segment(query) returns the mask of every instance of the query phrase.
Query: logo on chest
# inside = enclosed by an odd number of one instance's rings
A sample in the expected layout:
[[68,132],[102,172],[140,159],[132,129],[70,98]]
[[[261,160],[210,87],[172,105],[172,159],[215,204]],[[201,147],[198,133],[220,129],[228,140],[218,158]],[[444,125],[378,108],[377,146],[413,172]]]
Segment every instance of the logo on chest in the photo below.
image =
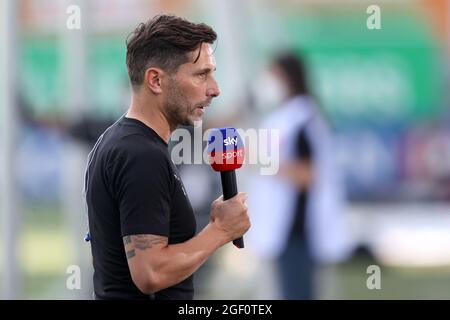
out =
[[187,194],[184,186],[180,177],[175,173],[174,172],[174,176],[175,178],[178,182],[185,196],[187,197]]

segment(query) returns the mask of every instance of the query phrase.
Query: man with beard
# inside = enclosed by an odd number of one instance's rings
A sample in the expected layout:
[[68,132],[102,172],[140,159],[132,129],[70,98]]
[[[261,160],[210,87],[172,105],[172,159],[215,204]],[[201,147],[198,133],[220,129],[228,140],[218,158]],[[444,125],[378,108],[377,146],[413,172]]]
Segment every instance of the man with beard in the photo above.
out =
[[178,125],[192,125],[201,119],[205,110],[220,92],[214,76],[216,65],[211,46],[216,39],[216,33],[206,24],[195,24],[175,16],[159,15],[145,23],[141,23],[128,38],[126,62],[132,90],[132,99],[127,113],[103,133],[89,155],[85,178],[85,190],[89,227],[88,239],[91,243],[94,271],[94,295],[96,299],[194,299],[193,273],[221,246],[243,235],[250,227],[245,201],[248,196],[242,192],[225,202],[221,196],[212,203],[210,223],[195,236],[196,224],[194,213],[177,170],[170,158],[168,151],[168,143],[171,134]]

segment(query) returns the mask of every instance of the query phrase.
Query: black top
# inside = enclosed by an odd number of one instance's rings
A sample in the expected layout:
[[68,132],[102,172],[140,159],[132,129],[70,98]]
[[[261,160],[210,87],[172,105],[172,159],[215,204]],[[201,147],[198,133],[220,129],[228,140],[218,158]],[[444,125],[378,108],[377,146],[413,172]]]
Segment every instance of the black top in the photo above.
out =
[[85,183],[94,271],[94,288],[96,299],[193,299],[193,275],[180,283],[149,296],[142,293],[133,283],[127,261],[123,241],[124,236],[138,234],[149,234],[167,236],[169,244],[184,242],[195,236],[196,224],[194,213],[177,170],[170,158],[167,144],[150,128],[138,120],[122,117],[119,121],[106,130],[96,143],[89,157],[89,164],[86,173]]
[[[307,188],[306,190],[302,190],[297,193],[296,203],[295,208],[294,219],[289,237],[291,241],[292,240],[299,240],[302,242],[307,243],[307,239],[306,235],[305,224],[307,207],[309,190]],[[313,153],[312,147],[306,130],[305,128],[301,128],[298,133],[295,141],[294,154],[294,158],[301,160],[307,160],[312,161]]]

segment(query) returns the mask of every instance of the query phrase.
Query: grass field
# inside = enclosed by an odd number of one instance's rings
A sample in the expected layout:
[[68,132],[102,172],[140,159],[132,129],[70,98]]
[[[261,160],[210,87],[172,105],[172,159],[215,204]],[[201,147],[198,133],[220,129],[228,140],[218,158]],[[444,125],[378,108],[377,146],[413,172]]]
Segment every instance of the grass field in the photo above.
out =
[[[77,249],[64,220],[58,207],[27,207],[23,219],[24,223],[20,231],[17,255],[23,277],[21,299],[69,299],[82,297],[89,299],[89,295],[81,296],[66,288],[66,268],[74,262],[76,249],[88,252],[89,248],[80,241]],[[381,266],[381,290],[368,290],[365,282],[369,276],[366,272],[367,266],[377,263],[367,256],[359,255],[342,264],[318,268],[316,280],[318,299],[450,299],[450,267],[430,268],[397,268]],[[258,264],[254,258],[247,253],[239,253],[230,245],[220,249],[196,277],[197,299],[277,299],[276,281],[270,266]],[[6,258],[0,253],[0,259]]]

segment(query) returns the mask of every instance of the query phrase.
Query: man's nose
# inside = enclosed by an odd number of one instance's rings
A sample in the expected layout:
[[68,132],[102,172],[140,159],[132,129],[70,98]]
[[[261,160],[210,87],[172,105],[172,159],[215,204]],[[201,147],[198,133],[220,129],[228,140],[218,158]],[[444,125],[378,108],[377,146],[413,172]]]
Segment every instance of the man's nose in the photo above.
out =
[[208,88],[206,93],[208,97],[210,97],[214,98],[219,96],[220,94],[220,90],[218,85],[216,81],[213,79],[210,87]]

